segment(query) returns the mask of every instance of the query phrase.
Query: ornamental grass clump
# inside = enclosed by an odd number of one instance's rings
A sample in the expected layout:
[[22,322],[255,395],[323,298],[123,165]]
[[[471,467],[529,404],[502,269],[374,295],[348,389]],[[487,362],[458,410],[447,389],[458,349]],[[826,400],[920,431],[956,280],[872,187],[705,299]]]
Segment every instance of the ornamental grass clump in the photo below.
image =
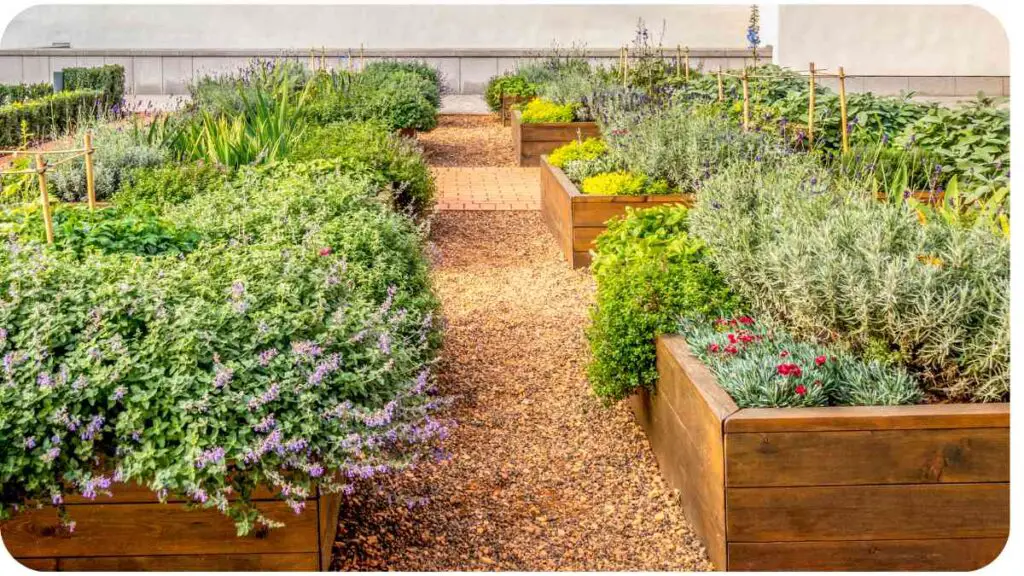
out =
[[826,347],[796,340],[784,331],[771,328],[749,316],[739,316],[732,318],[719,318],[712,322],[704,318],[683,320],[679,327],[679,333],[684,336],[693,354],[711,369],[721,387],[727,391],[740,408],[767,408],[845,405],[892,405],[911,404],[920,400],[922,395],[917,383],[903,368],[886,366],[876,360],[863,363],[848,354]]
[[796,337],[839,343],[870,359],[907,367],[918,375],[926,389],[954,400],[999,401],[1009,398],[1009,240],[982,226],[962,226],[939,219],[921,219],[907,203],[878,201],[864,184],[837,177],[821,168],[813,158],[795,156],[773,169],[756,163],[734,165],[705,183],[692,216],[693,231],[709,244],[711,259],[732,287],[748,301],[754,312],[783,326]]
[[593,358],[588,368],[589,379],[596,394],[607,402],[623,399],[642,387],[653,389],[658,377],[655,361],[655,336],[676,330],[680,316],[711,315],[730,315],[738,310],[739,301],[709,260],[704,242],[689,233],[688,210],[680,205],[637,210],[627,209],[627,216],[609,221],[607,231],[598,236],[591,269],[597,284],[596,302],[591,311],[591,324],[586,331]]
[[163,213],[170,222],[186,223],[202,237],[191,250],[147,256],[98,250],[67,251],[13,235],[0,252],[0,512],[6,517],[22,506],[59,506],[68,529],[73,529],[74,511],[61,506],[70,494],[92,499],[133,481],[149,487],[162,502],[174,496],[199,507],[219,509],[235,521],[239,534],[280,525],[259,513],[250,500],[256,487],[266,487],[300,514],[315,490],[353,492],[356,481],[403,468],[421,457],[423,445],[446,435],[446,425],[431,414],[443,401],[433,396],[429,369],[438,343],[426,261],[415,225],[378,199],[376,188],[362,177],[304,172],[299,165],[242,169],[226,186],[207,191]]

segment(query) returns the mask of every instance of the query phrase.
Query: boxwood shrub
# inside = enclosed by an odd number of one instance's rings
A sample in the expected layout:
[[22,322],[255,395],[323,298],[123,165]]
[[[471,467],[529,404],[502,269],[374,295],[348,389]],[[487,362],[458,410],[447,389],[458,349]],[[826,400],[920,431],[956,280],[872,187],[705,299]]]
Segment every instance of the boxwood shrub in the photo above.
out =
[[98,90],[76,90],[56,93],[40,98],[0,106],[0,146],[11,147],[20,145],[25,139],[35,141],[59,135],[71,129],[80,121],[90,118],[95,118],[102,109],[102,92]]
[[104,100],[109,107],[121,102],[125,89],[125,75],[124,66],[113,64],[95,67],[72,67],[63,69],[64,90],[98,90],[102,92]]
[[0,84],[0,105],[6,105],[15,102],[20,102],[44,97],[53,93],[53,88],[51,84],[44,82],[44,83],[22,84]]

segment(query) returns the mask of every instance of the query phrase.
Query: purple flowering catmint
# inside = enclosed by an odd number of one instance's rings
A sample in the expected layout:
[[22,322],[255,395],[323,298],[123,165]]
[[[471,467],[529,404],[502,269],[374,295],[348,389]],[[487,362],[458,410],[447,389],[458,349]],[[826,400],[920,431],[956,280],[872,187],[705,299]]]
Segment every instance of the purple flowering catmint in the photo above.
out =
[[362,341],[365,337],[367,333],[367,329],[363,329],[356,333],[349,341],[355,343]]
[[390,355],[391,351],[391,339],[390,335],[386,332],[382,332],[379,336],[378,341],[378,348],[382,354],[386,355]]
[[341,491],[344,495],[349,496],[353,495],[355,491],[354,485],[350,484],[345,484],[341,486]]
[[23,443],[25,449],[30,450],[35,448],[37,444],[34,436],[29,436],[24,438]]
[[50,389],[54,387],[54,383],[52,378],[50,374],[46,372],[41,372],[37,377],[37,385],[42,389]]
[[393,303],[394,296],[397,290],[397,286],[392,285],[387,288],[387,294],[385,299],[382,303],[379,309],[379,314],[382,316],[386,315],[390,309]]
[[127,388],[121,384],[120,386],[116,387],[111,396],[110,399],[113,402],[118,402],[123,399],[127,392]]
[[54,506],[58,506],[62,504],[64,500],[62,495],[58,492],[51,493],[51,501]]
[[225,456],[225,449],[222,447],[214,447],[216,448],[209,449],[205,451],[197,458],[195,466],[199,469],[205,468],[208,464],[217,463],[223,461]]
[[260,422],[253,426],[254,431],[260,433],[265,433],[276,426],[276,421],[274,416],[275,415],[271,414],[264,417]]
[[60,456],[61,452],[60,448],[55,446],[49,449],[41,458],[44,463],[49,463],[53,461]]
[[215,378],[213,384],[215,388],[219,389],[223,388],[230,383],[233,377],[233,370],[222,365],[217,365],[215,372]]
[[5,344],[7,340],[8,336],[8,332],[6,328],[0,328],[0,344]]
[[415,395],[419,395],[423,393],[426,389],[428,383],[429,373],[429,369],[424,369],[418,374],[413,387],[410,392]]
[[295,514],[300,514],[304,509],[306,504],[305,501],[292,501],[287,501],[288,506],[292,509]]
[[292,344],[292,351],[294,355],[306,360],[311,360],[319,356],[322,352],[322,350],[315,342],[306,340],[308,341],[294,342]]
[[209,497],[207,493],[204,489],[197,487],[188,490],[188,494],[191,496],[194,501],[201,503],[206,503]]
[[86,428],[81,432],[80,436],[82,440],[92,440],[95,436],[95,435],[101,431],[105,418],[101,415],[94,415],[92,418]]
[[308,469],[308,473],[310,477],[314,478],[318,478],[322,476],[324,472],[324,468],[319,464],[312,464]]
[[386,404],[384,408],[369,415],[364,418],[364,424],[371,428],[384,426],[388,424],[392,421],[397,404],[397,403],[394,399]]
[[259,365],[263,367],[267,367],[274,358],[278,356],[279,352],[276,348],[269,348],[259,353],[258,360]]
[[317,365],[313,373],[311,373],[307,380],[310,385],[318,385],[323,382],[324,378],[331,373],[337,370],[340,364],[340,355],[336,353],[330,356],[324,361]]
[[245,286],[243,282],[235,280],[232,284],[230,291],[231,297],[236,300],[242,298],[245,293]]
[[299,452],[305,449],[308,445],[308,440],[300,438],[298,439],[294,439],[287,442],[284,447],[287,452],[294,453]]

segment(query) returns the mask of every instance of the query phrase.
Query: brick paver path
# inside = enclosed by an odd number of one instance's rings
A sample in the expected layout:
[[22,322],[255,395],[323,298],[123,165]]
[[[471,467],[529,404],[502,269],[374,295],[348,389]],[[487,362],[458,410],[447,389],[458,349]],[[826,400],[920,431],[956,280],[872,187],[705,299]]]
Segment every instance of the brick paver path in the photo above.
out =
[[540,206],[539,177],[539,168],[531,167],[432,167],[437,187],[437,210],[539,210]]

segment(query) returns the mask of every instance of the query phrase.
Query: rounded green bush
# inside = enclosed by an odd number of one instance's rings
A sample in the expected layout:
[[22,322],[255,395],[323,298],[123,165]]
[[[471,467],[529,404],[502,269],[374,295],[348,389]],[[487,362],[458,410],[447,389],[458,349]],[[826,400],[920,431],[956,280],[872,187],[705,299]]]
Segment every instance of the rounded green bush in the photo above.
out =
[[490,110],[498,113],[501,109],[501,99],[503,95],[508,96],[517,96],[521,98],[528,99],[533,98],[536,94],[536,85],[530,82],[524,77],[518,74],[507,74],[493,77],[489,81],[485,90],[485,99]]

